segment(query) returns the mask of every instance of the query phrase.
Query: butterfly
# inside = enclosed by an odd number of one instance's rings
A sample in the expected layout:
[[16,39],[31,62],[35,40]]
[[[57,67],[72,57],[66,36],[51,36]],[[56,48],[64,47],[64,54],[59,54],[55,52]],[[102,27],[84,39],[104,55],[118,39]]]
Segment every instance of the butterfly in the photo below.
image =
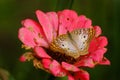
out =
[[95,30],[92,28],[84,28],[80,29],[74,30],[72,32],[68,32],[65,34],[59,35],[58,37],[54,39],[50,46],[50,49],[54,52],[58,52],[65,55],[69,56],[75,59],[79,58],[80,56],[88,54],[88,50],[90,42],[94,37],[95,35]]

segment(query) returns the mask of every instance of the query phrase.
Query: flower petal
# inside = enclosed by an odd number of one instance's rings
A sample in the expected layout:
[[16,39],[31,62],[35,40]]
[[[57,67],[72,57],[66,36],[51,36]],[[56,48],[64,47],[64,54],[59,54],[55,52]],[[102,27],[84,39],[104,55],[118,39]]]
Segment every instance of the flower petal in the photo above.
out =
[[58,17],[56,12],[49,12],[45,14],[48,16],[48,17],[53,27],[54,37],[58,36],[57,35],[58,29]]
[[80,70],[82,71],[76,72],[74,74],[75,80],[89,80],[89,73],[86,71]]
[[32,32],[25,28],[20,28],[18,33],[18,37],[23,43],[25,45],[29,47],[33,47],[37,44],[34,42],[34,35],[31,33]]
[[66,9],[62,11],[60,11],[59,10],[58,15],[63,15],[67,17],[73,18],[73,19],[78,17],[77,13],[73,10],[70,10]]
[[73,71],[74,72],[79,71],[79,67],[78,69],[76,66],[69,64],[65,62],[62,62],[62,67],[67,70],[69,71]]
[[70,74],[68,74],[68,80],[75,80],[73,76]]
[[35,43],[37,44],[35,45],[46,47],[47,49],[48,45],[48,42],[47,44],[46,39],[43,31],[40,25],[34,21],[30,19],[26,19],[22,21],[23,26],[30,31],[31,31],[32,35],[33,33]]
[[78,22],[77,26],[80,28],[90,28],[92,23],[90,19],[86,18],[86,16],[82,15],[78,17]]
[[82,28],[88,28],[92,27],[91,23],[92,25],[92,21],[89,19],[85,17],[87,16],[81,15],[78,17],[77,18],[77,19],[73,21],[73,22],[70,27],[69,31],[71,31]]
[[51,58],[42,47],[36,47],[34,48],[35,54],[36,56],[40,58]]
[[[62,34],[66,33],[67,31],[70,31],[71,27],[70,27],[74,21],[78,17],[76,12],[72,10],[63,10],[63,11],[58,12],[58,17],[59,17],[59,24],[60,26],[59,26],[59,35]],[[65,33],[62,33],[62,31]],[[66,31],[66,32],[65,31]]]
[[82,59],[76,63],[74,65],[78,67],[88,67],[93,68],[95,65],[92,58],[88,57],[86,57]]
[[89,51],[90,52],[94,52],[97,48],[98,47],[98,43],[96,39],[97,38],[93,39],[90,43],[88,52]]
[[23,55],[18,59],[22,62],[25,62],[26,61],[26,57]]
[[99,26],[95,26],[92,28],[94,28],[96,32],[95,35],[97,38],[100,34],[101,36],[102,31],[100,27]]
[[66,76],[67,73],[66,70],[63,69],[59,63],[55,60],[53,60],[53,61],[50,65],[49,69],[54,76],[58,77],[62,77]]
[[44,58],[46,59],[42,59],[42,63],[44,67],[44,68],[49,69],[49,67],[52,62],[50,59]]
[[44,33],[40,25],[33,20],[31,19],[26,19],[22,21],[22,25],[24,25],[24,27],[28,28],[26,29],[31,29],[33,32],[38,34],[39,32],[44,38]]
[[102,48],[106,46],[107,46],[108,42],[107,38],[105,36],[101,36],[97,38],[98,46],[98,48]]
[[66,34],[67,33],[67,29],[61,24],[59,24],[59,35]]
[[106,46],[107,46],[108,42],[107,38],[105,36],[102,36],[98,37],[94,39],[90,42],[89,51],[89,52],[93,52],[98,49],[103,48]]
[[110,61],[108,59],[104,57],[99,63],[99,64],[104,65],[110,65]]
[[37,10],[36,13],[38,19],[43,29],[47,39],[49,43],[51,43],[53,38],[53,29],[52,25],[49,20],[49,19],[45,13],[39,10]]
[[90,57],[96,62],[97,62],[101,61],[104,55],[104,53],[108,50],[106,48],[102,48],[100,49],[99,49],[95,51],[92,53],[91,53]]

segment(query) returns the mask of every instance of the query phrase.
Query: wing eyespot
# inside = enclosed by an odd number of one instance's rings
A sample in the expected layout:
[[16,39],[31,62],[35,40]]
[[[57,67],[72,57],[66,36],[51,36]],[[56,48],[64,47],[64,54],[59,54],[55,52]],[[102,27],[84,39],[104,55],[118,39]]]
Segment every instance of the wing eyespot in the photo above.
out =
[[79,48],[82,50],[84,48]]
[[86,38],[85,34],[83,37],[84,38]]
[[64,46],[64,44],[61,45]]

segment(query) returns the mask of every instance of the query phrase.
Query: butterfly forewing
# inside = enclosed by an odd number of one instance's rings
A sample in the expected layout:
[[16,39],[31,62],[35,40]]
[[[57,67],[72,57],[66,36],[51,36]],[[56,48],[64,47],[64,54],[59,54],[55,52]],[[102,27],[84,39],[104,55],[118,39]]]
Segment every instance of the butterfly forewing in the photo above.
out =
[[69,53],[74,54],[78,52],[74,45],[72,44],[70,39],[67,34],[63,34],[65,35],[61,35],[56,38],[52,43],[50,47],[53,51],[62,53],[67,54],[71,54]]
[[72,39],[75,43],[76,48],[79,50],[79,55],[84,55],[88,53],[88,50],[89,44],[91,40],[94,36],[94,29],[92,28],[85,28],[81,29],[75,30],[70,33],[70,35]]

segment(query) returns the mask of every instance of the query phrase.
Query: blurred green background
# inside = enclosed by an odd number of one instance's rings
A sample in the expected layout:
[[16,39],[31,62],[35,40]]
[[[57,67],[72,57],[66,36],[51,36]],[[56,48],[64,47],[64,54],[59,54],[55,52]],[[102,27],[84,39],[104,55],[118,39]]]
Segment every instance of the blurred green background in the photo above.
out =
[[[14,80],[54,80],[49,78],[50,76],[51,75],[41,70],[38,70],[33,67],[31,62],[21,63],[18,59],[20,55],[24,52],[25,52],[24,49],[21,49],[21,43],[18,39],[17,34],[18,36],[18,30],[21,26],[21,20],[28,18],[31,18],[37,20],[36,16],[35,15],[35,11],[38,9],[42,10],[46,12],[50,11],[54,11],[61,10],[68,7],[76,11],[79,15],[82,14],[86,15],[88,18],[92,19],[93,23],[93,25],[100,25],[103,31],[103,35],[107,36],[109,40],[108,51],[105,55],[111,62],[111,65],[109,66],[97,66],[93,69],[87,70],[89,71],[91,80],[120,80],[120,54],[120,49],[119,51],[120,45],[119,43],[120,39],[120,33],[119,35],[120,29],[120,0],[73,0],[75,1],[69,0],[0,0],[0,68],[6,69],[10,74],[13,78],[11,80],[14,78]],[[73,2],[72,4],[68,4],[70,3],[67,1]],[[65,1],[66,2],[61,2],[61,1]],[[61,3],[61,5],[57,4],[60,3]],[[61,80],[65,80],[63,79],[61,78]],[[56,7],[57,5],[57,9]]]

